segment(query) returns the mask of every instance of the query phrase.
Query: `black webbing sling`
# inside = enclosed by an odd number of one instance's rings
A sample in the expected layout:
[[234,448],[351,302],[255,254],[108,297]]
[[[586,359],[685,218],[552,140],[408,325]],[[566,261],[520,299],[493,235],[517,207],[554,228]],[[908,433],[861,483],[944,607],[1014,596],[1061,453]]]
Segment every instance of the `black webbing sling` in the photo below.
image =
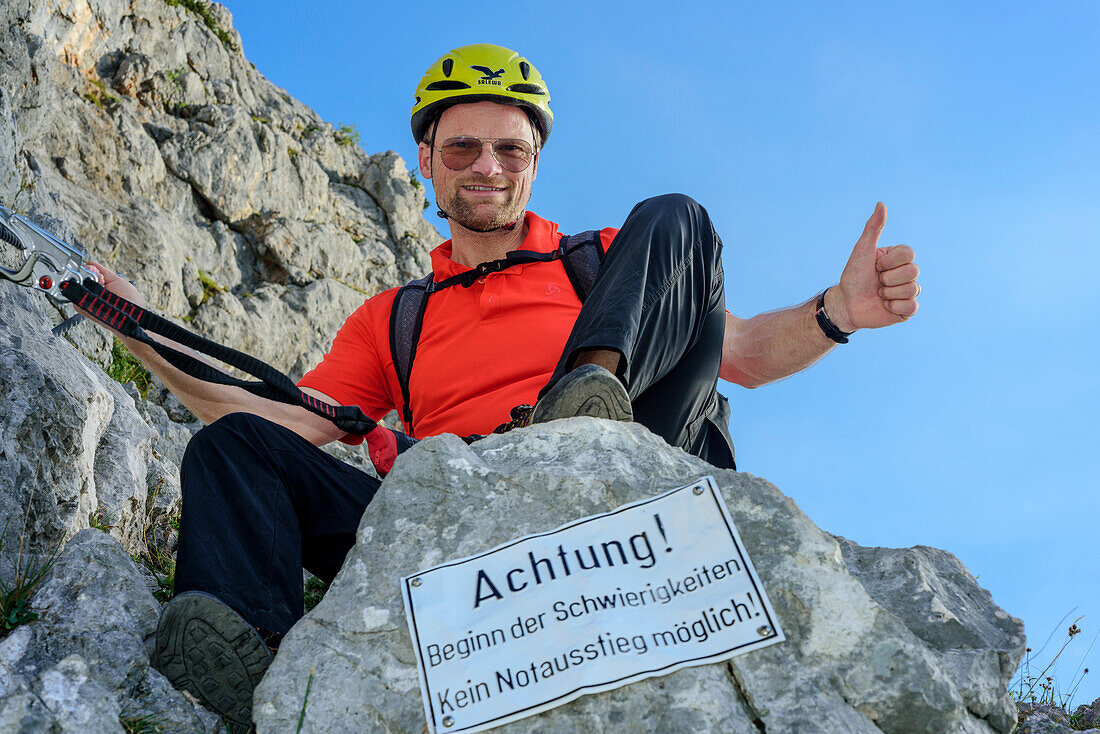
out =
[[550,252],[518,250],[507,253],[506,258],[480,264],[475,268],[435,283],[431,274],[410,282],[400,288],[391,307],[390,330],[390,348],[396,374],[402,395],[402,420],[406,431],[413,435],[413,417],[410,403],[409,380],[422,328],[428,297],[432,293],[454,286],[470,287],[481,277],[520,264],[561,260],[571,284],[583,305],[594,284],[604,255],[599,231],[591,230],[579,234],[562,237],[557,248]]
[[[304,393],[289,378],[261,360],[199,336],[108,291],[93,279],[85,279],[82,283],[74,279],[66,281],[59,286],[64,296],[99,321],[127,337],[148,345],[173,366],[192,377],[212,383],[238,387],[262,398],[301,407],[332,422],[336,427],[347,433],[365,436],[372,462],[381,475],[388,473],[397,455],[415,443],[413,439],[380,426],[355,406],[333,406]],[[243,380],[232,376],[192,356],[152,339],[150,332],[170,339],[195,351],[213,358],[255,377],[257,381]]]

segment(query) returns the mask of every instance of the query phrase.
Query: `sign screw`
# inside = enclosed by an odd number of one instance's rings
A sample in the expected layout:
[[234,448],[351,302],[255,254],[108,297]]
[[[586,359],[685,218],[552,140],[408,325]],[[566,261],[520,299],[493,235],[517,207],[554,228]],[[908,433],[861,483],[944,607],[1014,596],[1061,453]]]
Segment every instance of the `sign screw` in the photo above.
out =
[[454,718],[451,716],[445,716],[442,720],[443,726],[449,728],[453,726],[455,722]]
[[757,631],[760,636],[769,636],[772,631],[769,625],[763,625],[758,627]]
[[415,588],[416,587],[420,587],[421,585],[421,579],[418,577],[413,579],[410,583],[411,586]]
[[698,486],[694,488],[693,493],[696,495],[702,495],[704,491],[704,489],[700,486]]

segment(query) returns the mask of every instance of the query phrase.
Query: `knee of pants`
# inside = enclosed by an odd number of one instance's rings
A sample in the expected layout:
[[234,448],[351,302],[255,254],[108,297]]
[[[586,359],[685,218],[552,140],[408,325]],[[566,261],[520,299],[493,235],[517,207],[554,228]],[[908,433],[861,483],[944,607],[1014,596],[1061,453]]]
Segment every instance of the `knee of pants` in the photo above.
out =
[[250,434],[255,435],[255,426],[269,422],[265,419],[250,413],[238,412],[228,414],[199,430],[188,443],[181,464],[181,474],[187,474],[188,468],[197,464],[206,466],[212,453],[224,455],[229,447],[243,440]]
[[651,217],[659,223],[678,223],[700,219],[710,221],[705,209],[691,197],[681,193],[669,193],[646,199],[638,203],[632,211],[632,215]]
[[707,250],[720,250],[721,242],[714,230],[707,210],[692,198],[682,193],[671,193],[649,198],[637,204],[631,214],[631,218],[639,217],[649,221],[649,225],[656,236],[654,241],[671,243],[679,241],[688,241]]

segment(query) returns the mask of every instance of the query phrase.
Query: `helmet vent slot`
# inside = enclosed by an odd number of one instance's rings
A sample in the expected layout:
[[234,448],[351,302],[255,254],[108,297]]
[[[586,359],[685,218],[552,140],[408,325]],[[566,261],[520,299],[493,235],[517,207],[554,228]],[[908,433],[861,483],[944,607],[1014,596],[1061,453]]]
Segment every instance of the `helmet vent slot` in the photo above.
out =
[[536,84],[524,83],[517,83],[507,87],[508,91],[520,93],[541,95],[545,95],[546,93],[543,88]]
[[[450,77],[453,69],[453,64],[454,62],[452,58],[448,58],[442,61],[442,70],[445,77]],[[524,78],[526,79],[526,75]]]
[[523,78],[526,82],[529,78],[530,74],[530,65],[525,61],[521,61],[519,65],[520,71]]
[[425,88],[426,91],[444,91],[466,89],[471,88],[470,85],[460,81],[454,80],[443,80],[430,83]]

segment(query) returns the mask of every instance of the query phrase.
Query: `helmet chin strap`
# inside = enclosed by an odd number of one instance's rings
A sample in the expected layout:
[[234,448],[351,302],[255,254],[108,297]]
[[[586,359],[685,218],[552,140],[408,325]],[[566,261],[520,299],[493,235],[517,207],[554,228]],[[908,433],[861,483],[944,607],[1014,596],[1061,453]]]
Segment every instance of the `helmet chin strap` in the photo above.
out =
[[[504,229],[509,231],[513,231],[523,217],[522,212],[519,217],[509,223],[492,228],[480,229],[459,223],[459,225],[468,230],[480,233],[488,233]],[[437,115],[433,121],[432,130],[430,138],[430,146],[432,150],[430,157],[430,168],[429,172],[434,180],[434,160],[436,132],[441,115]],[[437,216],[446,220],[450,220],[454,218],[443,210],[437,200]]]

